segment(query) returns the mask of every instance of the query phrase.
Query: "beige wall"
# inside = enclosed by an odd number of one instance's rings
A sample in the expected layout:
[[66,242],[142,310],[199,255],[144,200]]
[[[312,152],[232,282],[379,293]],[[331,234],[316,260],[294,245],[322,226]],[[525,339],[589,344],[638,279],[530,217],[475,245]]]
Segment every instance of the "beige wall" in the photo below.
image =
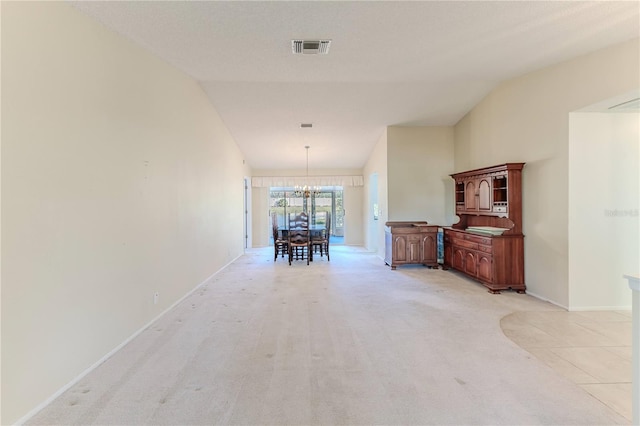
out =
[[344,244],[362,246],[364,242],[364,233],[362,217],[363,213],[363,196],[364,192],[362,186],[355,187],[353,186],[344,186],[344,208],[345,212],[344,221]]
[[400,221],[425,220],[432,224],[449,225],[455,222],[452,209],[447,209],[446,200],[453,192],[453,181],[448,174],[453,173],[454,127],[398,127],[390,126],[387,132],[388,148],[388,200],[389,220]]
[[[62,2],[2,2],[2,424],[10,424],[23,417],[232,260],[242,254],[242,179],[251,172],[244,168],[242,155],[197,82]],[[159,292],[158,304],[153,303],[154,292]]]
[[253,244],[252,247],[267,247],[270,243],[269,238],[270,238],[271,226],[269,197],[269,188],[263,187],[254,187],[252,190],[252,240]]
[[640,114],[636,113],[572,113],[570,121],[569,166],[569,310],[599,309],[631,309],[632,295],[622,274],[635,274],[640,272],[640,218],[638,214],[640,203]]
[[503,83],[476,106],[455,127],[455,170],[459,171],[508,162],[527,162],[523,174],[523,204],[525,247],[525,280],[530,293],[565,307],[568,307],[568,167],[569,113],[602,100],[636,89],[639,85],[639,44],[637,39],[568,61]]
[[[365,185],[363,189],[363,214],[362,214],[365,236],[365,248],[375,251],[380,258],[384,258],[384,225],[388,218],[388,189],[387,172],[388,154],[387,129],[385,129],[373,149],[363,170]],[[374,221],[373,214],[373,208],[371,204],[370,189],[371,177],[374,173],[377,174],[378,186],[379,219]]]

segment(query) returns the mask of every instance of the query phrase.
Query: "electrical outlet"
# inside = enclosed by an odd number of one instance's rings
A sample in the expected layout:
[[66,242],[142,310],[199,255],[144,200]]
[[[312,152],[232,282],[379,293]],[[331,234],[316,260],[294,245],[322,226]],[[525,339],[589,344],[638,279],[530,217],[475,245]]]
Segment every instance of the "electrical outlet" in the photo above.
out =
[[157,292],[155,292],[153,298],[153,303],[156,304],[158,303],[159,295],[159,293]]

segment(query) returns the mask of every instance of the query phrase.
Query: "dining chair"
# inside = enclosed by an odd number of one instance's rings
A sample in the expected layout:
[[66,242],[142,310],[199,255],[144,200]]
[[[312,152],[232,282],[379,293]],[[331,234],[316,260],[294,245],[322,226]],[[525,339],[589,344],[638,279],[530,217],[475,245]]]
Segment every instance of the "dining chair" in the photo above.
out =
[[274,260],[275,262],[279,254],[280,254],[283,259],[286,252],[288,255],[288,238],[285,237],[286,232],[279,229],[277,225],[272,228],[273,233],[274,247]]
[[320,233],[313,233],[311,243],[312,247],[312,251],[316,252],[319,248],[320,253],[320,257],[323,257],[323,253],[327,255],[327,260],[330,261],[329,249],[329,245],[331,224],[331,215],[327,211],[326,216],[325,227]]
[[303,260],[306,256],[307,264],[308,266],[312,256],[311,249],[311,243],[308,217],[306,213],[302,212],[289,221],[288,240],[289,265],[291,265],[295,250],[296,259],[300,258],[300,254]]
[[279,254],[280,254],[283,259],[286,252],[288,255],[288,240],[286,230],[280,229],[278,222],[277,213],[272,213],[272,232],[274,244],[274,262]]

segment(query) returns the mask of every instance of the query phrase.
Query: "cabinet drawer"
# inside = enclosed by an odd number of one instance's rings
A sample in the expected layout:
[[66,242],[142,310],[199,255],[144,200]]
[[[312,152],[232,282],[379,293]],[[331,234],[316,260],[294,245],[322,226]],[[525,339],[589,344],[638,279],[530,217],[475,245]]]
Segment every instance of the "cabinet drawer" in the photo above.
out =
[[455,246],[476,250],[478,249],[478,244],[474,242],[458,239],[454,239],[452,243]]
[[457,235],[455,234],[450,236],[445,236],[445,241],[451,244],[452,245],[459,245],[459,243],[464,241],[461,235]]
[[486,244],[491,245],[492,241],[490,237],[489,237],[474,235],[465,234],[464,236],[465,240],[471,241],[482,244]]
[[460,237],[465,233],[458,230],[451,229],[447,228],[448,229],[444,229],[444,236],[448,236],[453,238],[458,237]]
[[492,246],[480,245],[478,245],[478,250],[488,254],[492,254]]

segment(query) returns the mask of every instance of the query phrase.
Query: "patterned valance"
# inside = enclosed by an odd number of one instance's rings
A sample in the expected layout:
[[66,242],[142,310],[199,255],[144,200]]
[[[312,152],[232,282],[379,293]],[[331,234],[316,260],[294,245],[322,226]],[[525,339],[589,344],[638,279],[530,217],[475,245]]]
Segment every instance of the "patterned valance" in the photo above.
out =
[[364,181],[363,176],[352,175],[354,176],[308,176],[264,176],[252,177],[252,187],[291,187],[307,185],[310,186],[364,186]]

